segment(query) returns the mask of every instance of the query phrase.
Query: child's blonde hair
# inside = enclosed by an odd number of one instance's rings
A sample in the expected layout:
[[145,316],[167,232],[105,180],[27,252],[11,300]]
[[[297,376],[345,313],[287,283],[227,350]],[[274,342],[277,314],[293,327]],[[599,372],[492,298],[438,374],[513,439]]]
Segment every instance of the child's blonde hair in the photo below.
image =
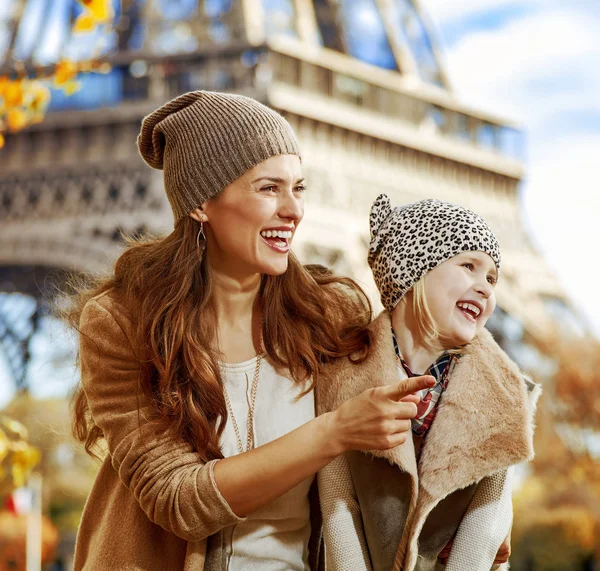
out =
[[[419,338],[424,345],[429,348],[438,351],[445,350],[440,340],[442,332],[439,326],[436,322],[429,308],[425,287],[424,278],[420,278],[412,287],[401,299],[400,303],[412,304],[412,312],[417,331],[416,332]],[[445,349],[448,353],[458,354],[462,351],[462,347]]]

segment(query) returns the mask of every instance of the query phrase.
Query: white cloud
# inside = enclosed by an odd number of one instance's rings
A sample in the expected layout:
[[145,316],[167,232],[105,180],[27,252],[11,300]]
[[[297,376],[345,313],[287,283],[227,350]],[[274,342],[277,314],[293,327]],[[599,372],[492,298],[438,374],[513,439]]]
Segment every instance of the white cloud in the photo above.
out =
[[523,204],[528,225],[548,261],[559,276],[567,291],[595,325],[596,330],[600,335],[600,297],[597,290],[600,279],[600,268],[598,250],[600,243],[600,230],[598,224],[598,213],[600,209],[600,196],[597,192],[598,155],[600,150],[600,132],[596,135],[576,135],[567,137],[545,148],[530,166],[528,179],[523,195]]
[[0,21],[3,20],[9,20],[13,13],[13,7],[11,2],[6,2],[6,1],[0,4]]
[[558,10],[528,16],[498,30],[476,32],[468,35],[458,42],[447,56],[450,79],[460,98],[477,106],[513,116],[529,125],[553,112],[563,109],[567,98],[571,107],[583,101],[586,108],[600,106],[600,77],[592,77],[590,72],[600,67],[600,45],[597,40],[600,23],[582,13]]
[[443,26],[449,23],[464,20],[475,15],[484,14],[499,9],[514,8],[516,11],[525,8],[535,8],[542,6],[558,5],[561,0],[420,0],[421,6],[432,18],[438,25]]
[[499,7],[517,4],[515,0],[462,0],[454,2],[447,0],[421,0],[420,4],[432,17],[436,22],[442,25],[448,22],[448,21],[466,17],[474,13],[484,12]]

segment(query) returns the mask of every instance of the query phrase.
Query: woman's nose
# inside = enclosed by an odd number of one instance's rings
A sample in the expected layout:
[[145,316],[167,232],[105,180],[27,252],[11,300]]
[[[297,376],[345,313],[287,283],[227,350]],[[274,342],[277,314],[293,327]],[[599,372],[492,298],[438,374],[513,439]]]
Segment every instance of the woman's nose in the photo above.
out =
[[302,197],[298,197],[291,191],[285,193],[281,200],[279,211],[279,217],[298,221],[302,219],[304,211],[304,201]]

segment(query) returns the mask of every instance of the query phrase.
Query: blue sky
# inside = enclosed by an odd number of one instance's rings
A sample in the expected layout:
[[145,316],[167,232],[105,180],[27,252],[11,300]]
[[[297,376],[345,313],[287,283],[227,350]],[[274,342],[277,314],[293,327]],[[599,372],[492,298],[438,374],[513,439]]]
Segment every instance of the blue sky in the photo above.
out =
[[600,11],[600,1],[589,0],[420,0],[438,32],[453,89],[463,102],[518,120],[527,132],[527,175],[521,190],[524,221],[538,248],[544,255],[578,308],[588,316],[595,331],[600,335],[600,295],[597,291],[600,275],[597,258],[600,247],[600,201],[598,167],[600,160]]

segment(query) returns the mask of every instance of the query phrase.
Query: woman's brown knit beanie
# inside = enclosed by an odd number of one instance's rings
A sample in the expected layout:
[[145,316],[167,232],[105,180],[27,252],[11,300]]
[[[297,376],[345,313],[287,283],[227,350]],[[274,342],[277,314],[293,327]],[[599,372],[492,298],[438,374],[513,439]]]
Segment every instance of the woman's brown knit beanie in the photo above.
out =
[[300,155],[296,138],[290,125],[281,115],[255,100],[239,95],[205,91],[193,91],[177,97],[144,118],[138,140],[138,147],[143,158],[151,167],[164,170],[164,186],[176,222],[206,201],[217,194],[255,165],[274,156],[286,154]]

